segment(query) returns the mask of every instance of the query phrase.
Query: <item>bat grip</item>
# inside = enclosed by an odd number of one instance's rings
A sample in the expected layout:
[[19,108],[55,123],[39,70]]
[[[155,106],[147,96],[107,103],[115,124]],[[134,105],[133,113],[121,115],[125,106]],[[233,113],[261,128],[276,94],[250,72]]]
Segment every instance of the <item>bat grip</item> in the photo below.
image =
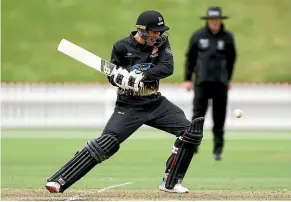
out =
[[116,74],[117,73],[118,73],[117,67],[114,67],[114,68],[110,74],[109,76],[112,76]]

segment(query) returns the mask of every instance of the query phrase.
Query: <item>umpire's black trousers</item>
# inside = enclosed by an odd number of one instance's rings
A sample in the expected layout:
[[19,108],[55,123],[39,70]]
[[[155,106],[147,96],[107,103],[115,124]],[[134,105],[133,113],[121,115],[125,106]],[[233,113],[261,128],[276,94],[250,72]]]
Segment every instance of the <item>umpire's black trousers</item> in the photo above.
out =
[[120,143],[125,140],[139,128],[144,124],[164,131],[178,136],[182,135],[183,132],[189,128],[191,122],[187,119],[183,111],[177,106],[171,102],[159,93],[157,93],[152,95],[144,97],[124,96],[119,95],[116,102],[116,106],[113,113],[111,117],[108,121],[102,133],[103,134],[112,134],[118,139]]
[[213,153],[218,154],[222,153],[223,148],[224,144],[224,127],[226,115],[227,102],[228,92],[228,87],[221,83],[211,82],[206,82],[194,87],[194,91],[193,110],[193,119],[199,117],[205,117],[206,112],[208,107],[209,99],[213,100],[212,101],[212,109],[213,127],[212,129],[214,137],[214,144]]

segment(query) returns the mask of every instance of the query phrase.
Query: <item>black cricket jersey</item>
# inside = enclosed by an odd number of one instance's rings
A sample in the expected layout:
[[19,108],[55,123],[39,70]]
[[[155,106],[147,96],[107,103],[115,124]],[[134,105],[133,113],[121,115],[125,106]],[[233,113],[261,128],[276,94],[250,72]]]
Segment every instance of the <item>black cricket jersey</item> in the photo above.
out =
[[[116,42],[113,46],[111,57],[111,62],[119,67],[121,67],[128,70],[129,72],[135,69],[138,69],[144,73],[144,87],[140,92],[135,92],[132,90],[125,90],[118,87],[118,95],[124,96],[131,97],[130,99],[140,100],[136,97],[143,97],[143,99],[158,92],[159,88],[159,80],[167,77],[173,74],[173,57],[170,45],[168,38],[161,43],[156,46],[148,46],[138,43],[134,37],[136,31],[133,32],[131,32],[130,36]],[[111,82],[113,85],[115,84]]]
[[185,75],[185,81],[190,81],[192,78],[192,73],[195,72],[196,76],[195,81],[195,85],[199,85],[205,82],[211,82],[222,83],[225,85],[227,85],[232,76],[233,69],[236,57],[236,52],[234,39],[232,33],[226,30],[222,24],[221,30],[217,33],[213,34],[207,25],[204,27],[194,32],[190,40],[188,50],[186,54]]

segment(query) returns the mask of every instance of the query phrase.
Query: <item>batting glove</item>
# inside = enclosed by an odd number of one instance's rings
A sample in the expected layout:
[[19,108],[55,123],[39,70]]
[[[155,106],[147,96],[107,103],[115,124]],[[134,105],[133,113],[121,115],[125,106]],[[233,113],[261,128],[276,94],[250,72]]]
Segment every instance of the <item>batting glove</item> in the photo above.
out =
[[110,78],[111,81],[117,86],[123,89],[130,89],[135,91],[139,91],[140,89],[144,87],[144,82],[143,84],[142,80],[144,77],[143,73],[137,70],[131,71],[130,73],[125,69],[124,69],[121,67],[117,68],[119,69],[114,70]]
[[117,86],[123,89],[129,89],[128,86],[129,72],[125,69],[124,69],[121,67],[117,68],[119,69],[114,70],[113,74],[110,76],[113,77],[113,81],[116,85]]
[[142,80],[144,77],[143,73],[137,70],[134,70],[129,73],[128,85],[129,89],[131,89],[135,91],[139,91],[140,89],[144,87],[144,82],[143,84]]

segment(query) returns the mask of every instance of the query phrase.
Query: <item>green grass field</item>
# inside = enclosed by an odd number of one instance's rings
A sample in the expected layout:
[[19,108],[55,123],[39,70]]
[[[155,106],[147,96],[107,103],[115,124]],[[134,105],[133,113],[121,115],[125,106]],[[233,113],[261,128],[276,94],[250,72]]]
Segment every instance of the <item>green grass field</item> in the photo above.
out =
[[139,13],[146,9],[156,9],[161,11],[171,29],[169,33],[175,60],[175,74],[165,81],[170,82],[179,82],[183,81],[184,57],[189,38],[194,30],[200,27],[205,23],[198,18],[205,14],[208,6],[213,5],[222,6],[225,14],[232,18],[224,23],[235,35],[238,52],[238,59],[234,77],[235,82],[265,82],[291,81],[291,62],[290,58],[291,48],[291,26],[289,26],[291,17],[291,0],[245,0],[241,1],[225,0],[145,0],[113,0],[109,1],[101,0],[2,0],[2,28],[2,81],[72,82],[102,82],[106,81],[103,75],[87,67],[56,51],[56,47],[62,38],[70,40],[101,56],[109,59],[112,45],[116,41],[128,35],[130,31],[134,29],[135,22]]
[[[183,183],[192,190],[282,190],[291,188],[291,140],[290,131],[282,132],[245,131],[241,132],[228,132],[224,160],[220,162],[213,161],[211,153],[212,143],[209,131],[207,131],[199,153],[193,161]],[[97,136],[99,131],[86,130],[82,131],[29,131],[2,131],[2,188],[31,188],[36,189],[43,188],[45,181],[79,149],[83,148],[85,141]],[[97,167],[71,188],[94,188],[98,189],[117,184],[132,182],[127,188],[135,190],[156,190],[164,171],[165,161],[170,153],[174,137],[168,135],[163,132],[149,131],[137,132],[122,145],[120,151],[110,159]]]

